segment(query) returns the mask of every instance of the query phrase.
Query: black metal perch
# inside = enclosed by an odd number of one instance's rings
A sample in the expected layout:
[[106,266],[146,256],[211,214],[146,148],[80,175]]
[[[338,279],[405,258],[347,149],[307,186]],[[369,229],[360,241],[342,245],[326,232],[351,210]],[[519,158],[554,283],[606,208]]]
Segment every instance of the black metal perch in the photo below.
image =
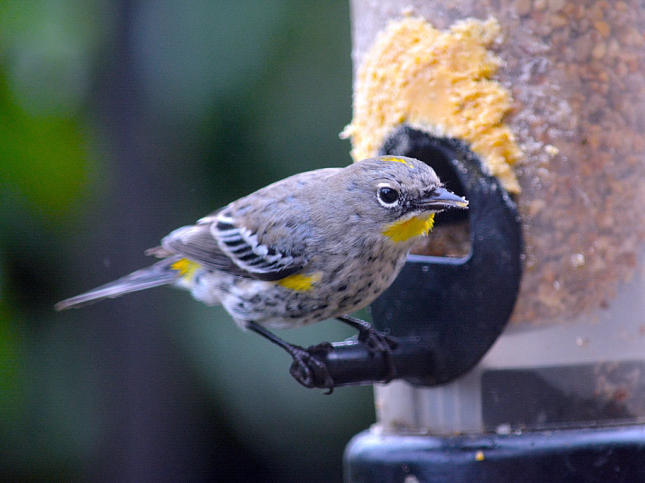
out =
[[[394,283],[371,307],[375,328],[392,336],[397,343],[390,355],[394,368],[393,378],[402,378],[414,384],[433,385],[449,382],[471,369],[485,354],[501,333],[510,317],[518,292],[522,267],[522,243],[520,219],[515,204],[495,177],[486,173],[480,161],[464,143],[454,139],[438,138],[403,125],[385,142],[381,153],[409,156],[425,161],[433,167],[451,190],[466,197],[470,203],[469,218],[472,250],[467,257],[456,258],[410,255],[406,265]],[[362,341],[354,340],[310,347],[308,351],[325,364],[334,382],[334,387],[387,381],[391,376],[388,357],[382,353],[373,353]],[[329,387],[323,380],[314,380],[313,387]]]

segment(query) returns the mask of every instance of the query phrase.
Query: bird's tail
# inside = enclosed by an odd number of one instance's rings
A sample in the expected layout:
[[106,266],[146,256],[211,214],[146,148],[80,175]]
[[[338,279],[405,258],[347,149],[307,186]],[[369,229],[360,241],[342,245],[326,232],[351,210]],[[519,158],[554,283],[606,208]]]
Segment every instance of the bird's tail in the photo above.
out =
[[79,295],[58,302],[54,307],[57,311],[80,307],[87,304],[107,298],[114,298],[125,294],[172,283],[185,274],[184,271],[177,262],[184,260],[179,256],[164,259],[150,266],[136,271],[116,280]]

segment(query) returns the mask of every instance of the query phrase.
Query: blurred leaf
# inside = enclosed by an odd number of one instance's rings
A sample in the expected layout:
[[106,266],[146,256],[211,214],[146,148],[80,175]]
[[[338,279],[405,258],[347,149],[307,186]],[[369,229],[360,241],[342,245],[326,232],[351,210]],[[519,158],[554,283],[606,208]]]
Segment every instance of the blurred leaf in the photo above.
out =
[[10,96],[4,79],[0,76],[0,145],[4,151],[0,162],[0,190],[16,190],[27,199],[32,210],[47,217],[58,217],[65,214],[81,193],[85,183],[87,183],[86,154],[83,137],[78,123],[75,119],[59,116],[39,116],[29,114],[16,104]]
[[63,114],[78,110],[86,99],[89,91],[93,57],[104,41],[111,17],[103,0],[32,0],[28,2],[18,1],[0,1],[0,58],[5,67],[10,90],[21,107],[34,114]]

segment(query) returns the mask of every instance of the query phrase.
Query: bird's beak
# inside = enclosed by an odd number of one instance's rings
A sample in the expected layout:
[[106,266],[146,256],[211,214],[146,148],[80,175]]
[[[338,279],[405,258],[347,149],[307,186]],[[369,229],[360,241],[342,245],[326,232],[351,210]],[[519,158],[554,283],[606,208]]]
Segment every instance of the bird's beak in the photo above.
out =
[[429,192],[427,195],[415,201],[413,205],[417,208],[425,210],[434,210],[438,211],[448,208],[453,208],[468,209],[468,201],[464,198],[458,196],[442,187],[438,187]]

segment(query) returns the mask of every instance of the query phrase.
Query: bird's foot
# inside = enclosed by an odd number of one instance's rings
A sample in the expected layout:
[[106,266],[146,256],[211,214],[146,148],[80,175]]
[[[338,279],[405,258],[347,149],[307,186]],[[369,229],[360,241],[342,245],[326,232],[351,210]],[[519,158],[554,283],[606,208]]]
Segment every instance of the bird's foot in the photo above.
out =
[[334,387],[334,382],[324,361],[319,358],[328,354],[333,348],[330,343],[323,343],[305,349],[299,346],[291,344],[283,340],[265,328],[252,321],[245,322],[246,328],[256,333],[282,348],[292,357],[293,361],[290,368],[290,373],[295,380],[304,386],[309,388],[320,387],[328,389],[327,394],[331,394]]
[[333,393],[334,382],[325,363],[315,355],[316,353],[332,351],[332,345],[328,343],[324,343],[304,349],[298,346],[293,346],[289,352],[293,359],[290,369],[290,373],[295,380],[307,388],[322,387],[327,389],[326,395]]
[[392,337],[384,333],[377,330],[370,326],[370,327],[363,329],[359,329],[358,340],[361,342],[365,343],[372,355],[379,353],[386,353],[390,354],[398,346],[398,342]]
[[350,325],[358,330],[358,341],[365,344],[371,356],[375,358],[378,354],[382,354],[386,364],[387,369],[384,382],[390,382],[396,375],[396,369],[393,360],[392,351],[396,349],[398,345],[397,341],[394,337],[379,331],[373,327],[367,322],[357,318],[349,316],[342,316],[337,318],[346,324]]
[[358,340],[366,345],[372,357],[374,357],[378,354],[382,354],[386,364],[387,369],[384,382],[389,382],[396,376],[396,369],[393,361],[392,352],[398,345],[397,341],[392,337],[377,330],[370,326],[368,329],[359,330]]

